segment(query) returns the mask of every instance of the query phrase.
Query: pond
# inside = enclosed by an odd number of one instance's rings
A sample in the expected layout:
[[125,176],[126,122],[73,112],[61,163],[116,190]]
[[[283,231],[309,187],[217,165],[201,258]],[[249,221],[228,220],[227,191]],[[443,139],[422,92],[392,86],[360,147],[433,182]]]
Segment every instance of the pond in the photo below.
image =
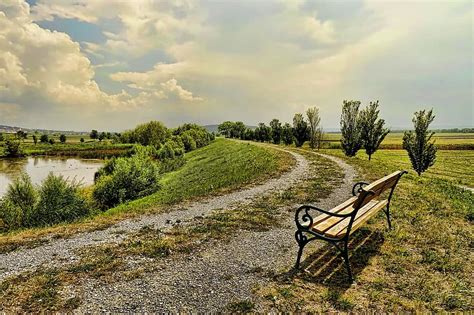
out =
[[94,174],[103,164],[103,160],[93,159],[70,158],[64,157],[43,157],[35,157],[8,159],[0,159],[0,198],[5,194],[9,184],[23,173],[27,173],[34,184],[40,184],[48,175],[51,171],[55,175],[61,175],[70,180],[74,179],[84,185],[91,185],[94,181]]

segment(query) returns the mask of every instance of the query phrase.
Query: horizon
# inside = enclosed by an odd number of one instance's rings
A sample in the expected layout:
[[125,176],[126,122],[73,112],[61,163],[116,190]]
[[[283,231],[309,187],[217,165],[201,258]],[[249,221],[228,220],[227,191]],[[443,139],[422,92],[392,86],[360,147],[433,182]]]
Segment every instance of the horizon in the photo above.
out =
[[157,120],[172,128],[188,121],[202,125],[213,125],[228,120],[254,125],[276,118],[283,122],[291,122],[294,114],[315,106],[320,108],[322,125],[327,130],[337,130],[343,99],[360,100],[365,107],[371,101],[380,100],[381,117],[391,129],[410,129],[414,111],[433,108],[436,116],[431,129],[470,128],[474,126],[472,21],[473,5],[470,1],[451,3],[352,1],[345,2],[311,1],[219,2],[215,1],[151,2],[8,0],[0,5],[0,124],[31,129],[82,131],[94,129],[122,131],[151,120]]

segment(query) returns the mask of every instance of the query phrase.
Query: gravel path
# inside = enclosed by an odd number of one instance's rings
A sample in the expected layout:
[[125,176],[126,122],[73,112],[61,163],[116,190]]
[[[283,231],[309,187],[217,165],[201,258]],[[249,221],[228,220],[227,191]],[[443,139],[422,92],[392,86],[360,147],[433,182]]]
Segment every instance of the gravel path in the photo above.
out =
[[204,216],[216,209],[231,209],[237,205],[248,204],[255,198],[274,191],[287,189],[303,178],[308,173],[309,165],[305,158],[299,154],[284,149],[296,159],[296,165],[290,170],[278,178],[271,179],[262,184],[224,195],[213,197],[197,202],[180,204],[174,208],[175,211],[155,215],[143,216],[138,219],[125,220],[104,230],[82,233],[66,239],[50,239],[48,243],[39,246],[31,249],[22,249],[0,255],[0,281],[9,276],[30,270],[33,270],[42,265],[52,266],[60,266],[77,261],[79,257],[74,253],[78,249],[95,244],[121,242],[126,238],[128,233],[137,231],[143,227],[148,226],[164,230],[171,228],[173,223],[178,222],[185,224],[197,216]]
[[[166,258],[156,262],[159,271],[146,274],[139,278],[129,281],[106,283],[94,280],[87,280],[77,294],[81,294],[82,304],[77,313],[92,312],[184,312],[224,312],[229,303],[250,300],[257,303],[255,311],[267,311],[259,308],[258,298],[251,291],[257,285],[263,285],[269,281],[265,274],[285,270],[294,263],[297,250],[294,233],[293,213],[290,213],[284,227],[264,232],[241,232],[228,242],[216,241],[190,254]],[[354,169],[340,159],[323,154],[315,153],[333,161],[343,170],[345,177],[342,185],[334,190],[327,198],[318,202],[318,206],[329,209],[347,199],[350,194],[355,174]],[[323,243],[313,242],[306,247],[305,253],[310,253]],[[288,213],[287,209],[280,209]]]

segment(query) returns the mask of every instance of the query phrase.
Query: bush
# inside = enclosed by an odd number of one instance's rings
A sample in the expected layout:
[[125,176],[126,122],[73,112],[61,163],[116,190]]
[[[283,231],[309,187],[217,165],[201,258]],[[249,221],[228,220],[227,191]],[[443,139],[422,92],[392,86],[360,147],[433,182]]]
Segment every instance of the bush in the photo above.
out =
[[23,224],[23,213],[20,207],[19,207],[8,199],[3,199],[5,200],[0,200],[0,222],[1,220],[0,230],[4,230],[6,231],[15,229],[20,228]]
[[5,143],[5,147],[4,151],[6,156],[9,157],[18,157],[22,155],[21,145],[20,140],[6,140]]
[[180,136],[184,146],[185,152],[189,152],[195,150],[197,146],[196,143],[196,142],[193,137],[188,133],[190,132],[185,132]]
[[49,225],[66,221],[71,221],[89,214],[89,209],[85,199],[78,194],[79,185],[76,181],[69,182],[62,176],[55,176],[51,172],[43,182],[38,192],[39,196],[39,201],[30,216],[29,221],[29,226],[40,226]]
[[93,197],[103,209],[112,207],[124,202],[145,196],[155,192],[160,189],[159,182],[159,170],[158,166],[151,158],[151,157],[143,152],[140,152],[129,158],[118,158],[107,163],[105,167],[110,169],[98,171],[104,174],[99,176],[93,191]]

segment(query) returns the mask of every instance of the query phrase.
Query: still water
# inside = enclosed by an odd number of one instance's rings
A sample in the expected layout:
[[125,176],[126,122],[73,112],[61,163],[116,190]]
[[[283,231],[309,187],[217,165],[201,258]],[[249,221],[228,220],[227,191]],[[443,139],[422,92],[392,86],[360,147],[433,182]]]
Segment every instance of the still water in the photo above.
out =
[[84,185],[89,185],[93,183],[95,172],[103,165],[103,161],[95,159],[67,158],[62,157],[27,157],[29,158],[0,159],[0,198],[5,194],[9,184],[23,173],[27,173],[34,184],[40,184],[47,176],[51,172],[55,175],[61,175],[70,180],[74,179]]

